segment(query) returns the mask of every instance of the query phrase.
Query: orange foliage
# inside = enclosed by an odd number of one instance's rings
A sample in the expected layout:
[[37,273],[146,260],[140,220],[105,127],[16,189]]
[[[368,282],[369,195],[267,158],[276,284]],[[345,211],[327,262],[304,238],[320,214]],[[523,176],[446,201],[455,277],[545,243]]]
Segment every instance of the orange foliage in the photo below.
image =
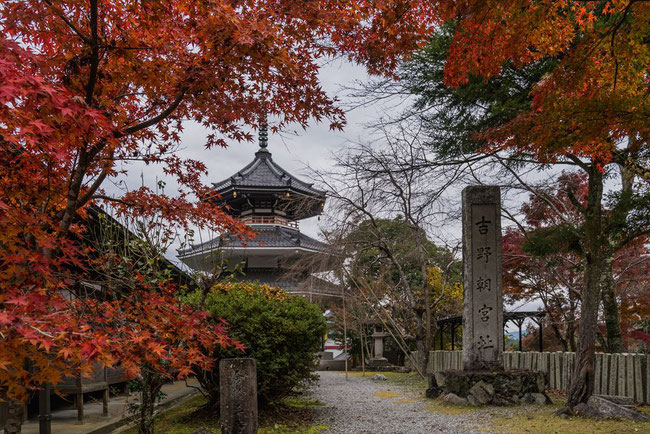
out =
[[650,132],[650,101],[647,97],[650,86],[648,76],[650,61],[650,46],[646,43],[650,26],[650,3],[627,0],[592,1],[546,0],[473,0],[460,2],[452,1],[440,2],[446,6],[446,17],[459,19],[459,27],[454,36],[445,72],[445,80],[450,85],[456,86],[465,83],[471,74],[488,78],[499,73],[507,61],[518,67],[549,57],[558,59],[558,65],[534,87],[532,108],[507,124],[488,132],[484,137],[496,148],[514,148],[534,153],[543,162],[551,162],[560,155],[586,157],[605,165],[612,161],[618,140],[637,138],[640,143],[647,143]]
[[[109,199],[121,213],[133,216],[161,216],[172,226],[185,230],[190,224],[247,235],[245,227],[208,202],[194,203],[209,191],[200,181],[206,169],[202,161],[181,159],[173,153],[179,142],[183,120],[191,119],[211,129],[205,147],[224,146],[226,139],[245,140],[253,138],[242,128],[267,111],[280,120],[274,129],[295,122],[305,127],[309,118],[328,119],[333,129],[344,126],[343,112],[321,88],[318,78],[320,58],[339,54],[366,64],[371,72],[390,75],[400,59],[422,44],[437,21],[432,5],[416,0],[305,0],[185,0],[146,2],[110,0],[16,1],[0,0],[0,163],[0,384],[9,399],[25,399],[29,391],[47,382],[54,383],[74,368],[86,373],[95,360],[110,365],[119,361],[133,374],[142,363],[170,366],[186,376],[193,365],[211,363],[197,354],[198,345],[229,344],[223,328],[205,329],[201,314],[177,303],[174,286],[141,284],[112,301],[70,297],[77,276],[71,270],[84,270],[87,248],[75,243],[81,234],[88,204]],[[163,164],[166,175],[176,178],[181,188],[173,197],[142,188],[118,197],[108,197],[101,184],[124,172],[122,162],[134,160]]]

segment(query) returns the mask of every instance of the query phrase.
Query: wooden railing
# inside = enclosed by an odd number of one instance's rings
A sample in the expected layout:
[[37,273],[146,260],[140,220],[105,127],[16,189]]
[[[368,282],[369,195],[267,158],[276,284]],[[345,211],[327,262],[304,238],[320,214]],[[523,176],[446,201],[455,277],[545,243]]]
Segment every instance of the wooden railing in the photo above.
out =
[[[625,353],[621,354],[612,354],[596,353],[595,364],[595,394],[626,396],[632,398],[639,403],[650,403],[650,355]],[[504,352],[504,364],[506,369],[524,369],[539,370],[548,373],[549,388],[567,391],[573,374],[576,353],[566,352]],[[428,372],[462,368],[462,351],[431,351],[428,368]]]
[[241,222],[242,221],[247,224],[272,224],[285,226],[290,227],[295,229],[299,229],[299,223],[279,216],[272,215],[270,216],[246,216],[241,218]]

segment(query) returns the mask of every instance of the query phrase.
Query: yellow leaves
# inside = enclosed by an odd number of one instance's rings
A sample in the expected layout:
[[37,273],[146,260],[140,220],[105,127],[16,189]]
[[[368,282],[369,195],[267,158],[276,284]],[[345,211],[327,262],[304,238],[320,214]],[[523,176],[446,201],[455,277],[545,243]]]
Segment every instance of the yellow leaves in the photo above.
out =
[[445,277],[441,269],[435,266],[433,267],[428,267],[426,273],[426,281],[430,288],[431,299],[434,300],[438,298],[442,294],[444,288],[444,293],[443,297],[440,301],[439,305],[443,307],[453,307],[462,302],[463,294],[463,285],[459,282],[449,282]]
[[426,276],[427,284],[433,288],[441,288],[443,281],[442,270],[438,267],[428,267],[426,271]]

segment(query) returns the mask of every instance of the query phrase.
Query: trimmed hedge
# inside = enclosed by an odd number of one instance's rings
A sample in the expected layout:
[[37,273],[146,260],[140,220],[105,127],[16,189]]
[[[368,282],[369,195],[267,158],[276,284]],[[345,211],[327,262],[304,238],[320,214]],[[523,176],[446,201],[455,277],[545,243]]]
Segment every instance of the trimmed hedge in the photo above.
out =
[[[316,353],[322,348],[322,339],[326,330],[326,322],[319,307],[298,296],[292,296],[278,288],[262,284],[247,282],[222,283],[214,287],[206,297],[203,309],[209,312],[214,321],[226,320],[229,336],[241,342],[245,347],[245,354],[234,348],[227,349],[219,348],[212,355],[219,359],[233,357],[253,357],[257,362],[258,396],[260,405],[265,406],[276,403],[284,398],[297,392],[315,379],[313,370],[317,362]],[[219,386],[218,365],[212,371],[203,373],[198,376],[202,386],[209,394],[209,405],[217,406],[219,402]],[[202,295],[197,291],[188,297],[190,303],[197,305]]]

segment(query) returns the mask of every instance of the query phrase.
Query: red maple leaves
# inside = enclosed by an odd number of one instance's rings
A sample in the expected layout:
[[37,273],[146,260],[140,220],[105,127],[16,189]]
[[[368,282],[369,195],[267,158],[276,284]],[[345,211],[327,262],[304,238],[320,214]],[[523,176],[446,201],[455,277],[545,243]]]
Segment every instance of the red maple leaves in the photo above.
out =
[[446,18],[458,20],[446,65],[444,78],[450,86],[464,85],[471,75],[489,78],[500,73],[503,66],[507,63],[520,67],[548,58],[557,60],[557,65],[534,86],[532,107],[511,121],[487,132],[484,137],[494,149],[503,148],[518,149],[535,155],[544,164],[563,156],[576,156],[607,164],[612,161],[618,143],[636,137],[646,144],[650,135],[648,65],[650,61],[650,49],[645,41],[650,20],[650,5],[646,2],[624,1],[607,1],[593,2],[544,0],[487,1],[478,0],[466,2],[439,2],[448,6]]
[[[121,214],[156,222],[164,235],[195,225],[218,231],[244,232],[245,228],[218,208],[195,200],[210,191],[202,182],[206,166],[200,161],[175,156],[184,120],[192,120],[211,129],[205,147],[224,146],[227,139],[252,139],[242,126],[256,123],[263,111],[275,116],[279,129],[293,122],[306,127],[308,119],[328,119],[334,129],[344,125],[343,112],[319,85],[319,61],[327,55],[343,55],[367,64],[370,71],[390,74],[399,60],[424,42],[438,18],[426,2],[406,0],[289,1],[283,0],[132,2],[66,0],[59,2],[1,2],[0,15],[4,33],[0,38],[0,301],[0,382],[11,399],[25,399],[28,389],[60,381],[63,374],[88,373],[96,361],[110,366],[118,362],[133,374],[144,362],[186,376],[194,365],[207,365],[197,346],[230,345],[223,326],[210,327],[200,314],[179,303],[174,284],[153,284],[144,276],[118,296],[115,288],[107,288],[112,297],[79,296],[79,277],[93,270],[87,258],[95,254],[80,241],[89,204],[109,200]],[[123,164],[134,160],[163,165],[167,175],[176,179],[180,189],[171,196],[144,187],[121,196],[110,196],[101,185],[125,172]]]

